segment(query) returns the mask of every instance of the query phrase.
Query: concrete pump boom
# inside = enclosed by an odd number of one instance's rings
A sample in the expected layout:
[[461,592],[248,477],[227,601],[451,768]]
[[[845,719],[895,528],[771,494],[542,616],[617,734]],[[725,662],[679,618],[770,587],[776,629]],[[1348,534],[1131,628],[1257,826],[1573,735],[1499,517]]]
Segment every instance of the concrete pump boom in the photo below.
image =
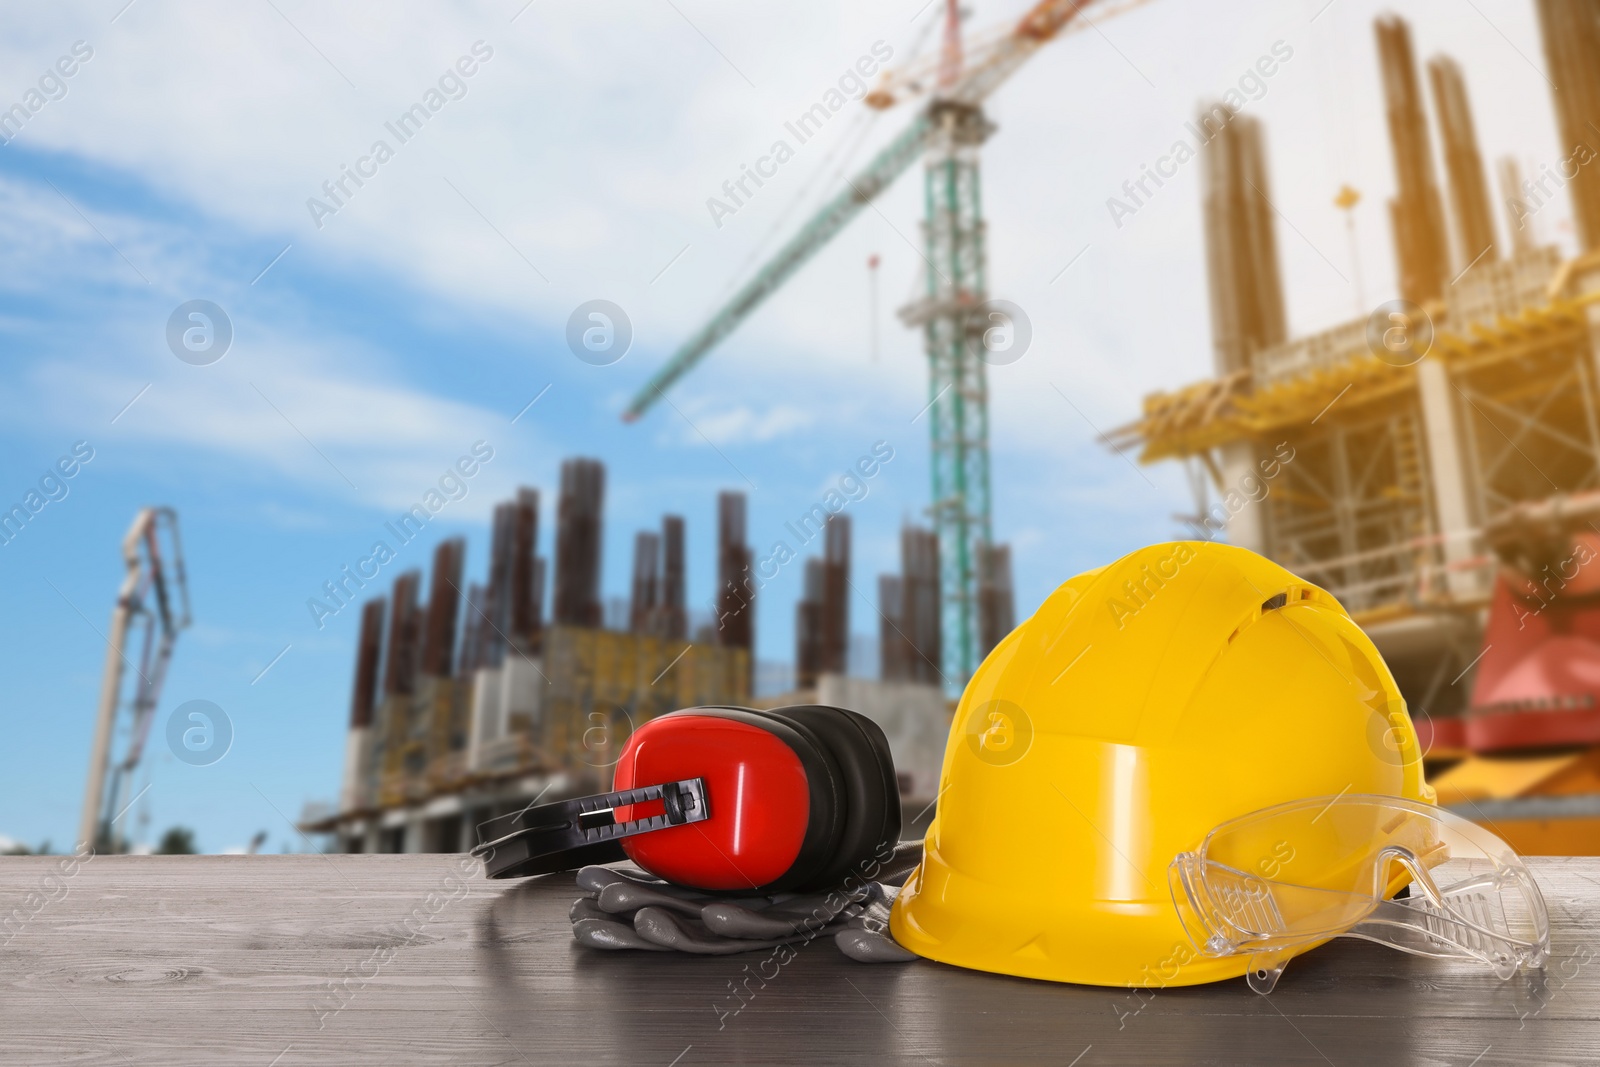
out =
[[[116,851],[112,828],[129,777],[138,765],[160,695],[177,633],[191,623],[184,564],[176,514],[171,508],[141,508],[123,540],[122,550],[126,571],[112,615],[95,732],[91,750],[80,829],[79,841],[101,851]],[[113,768],[110,758],[115,726],[122,701],[124,667],[133,665],[127,656],[129,629],[142,621],[145,635],[137,672],[140,678],[132,697],[132,733],[126,752]],[[166,528],[171,558],[163,557],[160,530]]]

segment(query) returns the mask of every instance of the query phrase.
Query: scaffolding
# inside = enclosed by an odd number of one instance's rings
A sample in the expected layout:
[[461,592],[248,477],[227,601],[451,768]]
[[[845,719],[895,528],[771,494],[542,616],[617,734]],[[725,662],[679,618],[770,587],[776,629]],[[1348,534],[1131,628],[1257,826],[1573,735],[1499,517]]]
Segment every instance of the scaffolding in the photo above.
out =
[[1478,279],[1452,287],[1445,301],[1430,306],[1437,332],[1424,358],[1402,367],[1377,356],[1367,344],[1364,323],[1352,323],[1255,353],[1250,368],[1145,398],[1142,417],[1110,435],[1117,448],[1139,448],[1143,463],[1178,458],[1200,476],[1195,535],[1220,535],[1271,558],[1331,591],[1378,642],[1415,711],[1436,717],[1460,713],[1465,688],[1448,684],[1475,656],[1495,563],[1479,531],[1521,503],[1600,487],[1600,254],[1565,263],[1548,247],[1480,268]]
[[[1544,184],[1522,183],[1514,165],[1502,165],[1512,241],[1498,250],[1464,73],[1441,55],[1429,63],[1456,229],[1447,231],[1408,24],[1392,15],[1375,22],[1396,187],[1390,206],[1401,299],[1310,336],[1219,352],[1218,377],[1145,398],[1141,419],[1110,434],[1114,448],[1140,448],[1143,461],[1182,460],[1195,493],[1194,536],[1219,537],[1268,556],[1334,594],[1377,645],[1407,702],[1442,803],[1494,807],[1495,829],[1524,850],[1590,853],[1600,849],[1600,820],[1549,803],[1557,793],[1597,811],[1593,769],[1600,730],[1593,670],[1600,661],[1600,625],[1590,587],[1551,604],[1582,544],[1600,544],[1592,510],[1600,494],[1600,204],[1595,175],[1570,182],[1581,252],[1566,264],[1555,247],[1537,247],[1523,223]],[[1539,11],[1563,141],[1587,163],[1589,128],[1600,135],[1600,25],[1594,0],[1539,0]],[[1239,236],[1208,196],[1206,236],[1216,338],[1230,338],[1233,308],[1215,297],[1245,287],[1235,304],[1276,299],[1275,279],[1238,270]],[[1207,145],[1208,171],[1228,176],[1227,145]],[[1349,208],[1357,195],[1347,188],[1334,203]],[[1552,747],[1587,749],[1544,760]]]

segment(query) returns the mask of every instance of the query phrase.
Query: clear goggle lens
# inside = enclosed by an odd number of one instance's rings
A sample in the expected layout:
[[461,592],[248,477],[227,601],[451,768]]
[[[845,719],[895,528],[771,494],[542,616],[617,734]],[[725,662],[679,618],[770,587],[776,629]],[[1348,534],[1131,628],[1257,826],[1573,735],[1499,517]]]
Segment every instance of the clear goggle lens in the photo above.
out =
[[1548,919],[1542,895],[1524,863],[1503,839],[1454,813],[1402,798],[1376,795],[1344,795],[1291,802],[1223,823],[1210,832],[1197,851],[1180,853],[1168,868],[1173,900],[1188,935],[1200,952],[1213,957],[1249,955],[1249,982],[1258,993],[1270,993],[1290,956],[1336,936],[1360,937],[1421,956],[1482,962],[1504,980],[1523,968],[1543,967],[1549,948]]

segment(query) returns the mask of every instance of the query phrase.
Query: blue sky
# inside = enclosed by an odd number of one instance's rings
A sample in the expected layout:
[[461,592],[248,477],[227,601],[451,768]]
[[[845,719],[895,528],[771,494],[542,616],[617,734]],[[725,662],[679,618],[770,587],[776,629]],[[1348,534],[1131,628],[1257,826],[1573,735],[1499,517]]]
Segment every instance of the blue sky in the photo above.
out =
[[[0,662],[6,669],[0,772],[0,836],[68,848],[75,831],[122,534],[140,506],[171,504],[181,518],[196,623],[180,639],[157,723],[190,698],[215,701],[235,723],[234,747],[219,764],[190,768],[152,742],[134,835],[191,825],[207,851],[238,846],[265,829],[270,850],[299,846],[285,819],[337,793],[357,618],[347,610],[317,629],[305,602],[480,439],[495,458],[383,575],[423,565],[438,539],[466,535],[468,574],[483,574],[490,507],[522,484],[545,492],[540,551],[551,552],[549,507],[563,456],[592,455],[608,464],[604,590],[623,596],[632,536],[670,510],[687,516],[690,603],[710,604],[716,492],[744,488],[758,555],[879,439],[896,450],[853,515],[857,587],[896,567],[898,525],[927,506],[926,375],[917,341],[892,314],[916,289],[920,174],[908,174],[639,425],[618,421],[624,402],[760,255],[829,190],[840,159],[860,159],[910,119],[905,109],[861,120],[843,114],[720,228],[704,203],[878,41],[909,58],[932,17],[916,3],[784,5],[659,4],[273,5],[216,8],[118,0],[7,9],[0,38],[0,109],[18,101],[79,40],[94,53],[0,152],[0,503],[10,507],[78,440],[95,456],[0,555]],[[1174,0],[1155,1],[1102,27],[1052,44],[990,102],[1000,129],[983,156],[993,292],[1023,304],[1036,328],[1029,355],[991,375],[996,535],[1015,544],[1019,611],[1026,613],[1071,574],[1174,532],[1189,495],[1176,468],[1135,471],[1094,436],[1136,415],[1142,394],[1204,376],[1210,359],[1195,167],[1118,228],[1105,202],[1178,137],[1200,98],[1220,94],[1279,39],[1297,50],[1250,108],[1267,120],[1292,323],[1301,331],[1327,326],[1388,295],[1393,275],[1382,202],[1392,185],[1369,36],[1374,4],[1239,4],[1221,21]],[[1530,4],[1507,0],[1466,19],[1452,3],[1403,3],[1424,55],[1445,46],[1465,63],[1487,152],[1558,160]],[[493,53],[428,125],[319,228],[306,204],[481,40]],[[574,359],[562,336],[572,308],[596,297],[619,302],[634,323],[634,347],[619,364],[599,368]],[[232,349],[209,367],[178,361],[163,339],[168,315],[192,298],[217,302],[233,321]],[[798,565],[766,589],[756,622],[761,659],[791,661]],[[1354,292],[1343,220],[1326,202],[1342,180],[1369,194],[1358,212],[1364,292]],[[881,254],[880,354],[871,357],[866,259]],[[1544,239],[1569,240],[1564,200],[1540,214]],[[975,4],[974,25],[1001,24],[1026,5]],[[876,632],[872,603],[851,607],[856,632]]]

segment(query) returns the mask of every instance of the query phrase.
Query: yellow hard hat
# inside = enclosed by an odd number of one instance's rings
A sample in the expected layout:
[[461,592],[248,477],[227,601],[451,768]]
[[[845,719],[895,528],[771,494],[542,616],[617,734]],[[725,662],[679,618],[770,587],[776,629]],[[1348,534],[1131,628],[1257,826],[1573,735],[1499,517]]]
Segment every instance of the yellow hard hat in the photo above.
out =
[[[1168,865],[1226,821],[1305,797],[1378,794],[1432,805],[1435,793],[1423,780],[1419,742],[1395,682],[1372,643],[1330,594],[1249,550],[1204,541],[1153,545],[1069,580],[988,655],[965,689],[946,746],[935,819],[927,833],[924,858],[892,906],[894,940],[923,957],[975,969],[1055,981],[1137,987],[1187,985],[1241,976],[1251,964],[1242,954],[1211,958],[1190,942],[1169,886]],[[1292,858],[1268,849],[1260,862],[1272,866]]]

